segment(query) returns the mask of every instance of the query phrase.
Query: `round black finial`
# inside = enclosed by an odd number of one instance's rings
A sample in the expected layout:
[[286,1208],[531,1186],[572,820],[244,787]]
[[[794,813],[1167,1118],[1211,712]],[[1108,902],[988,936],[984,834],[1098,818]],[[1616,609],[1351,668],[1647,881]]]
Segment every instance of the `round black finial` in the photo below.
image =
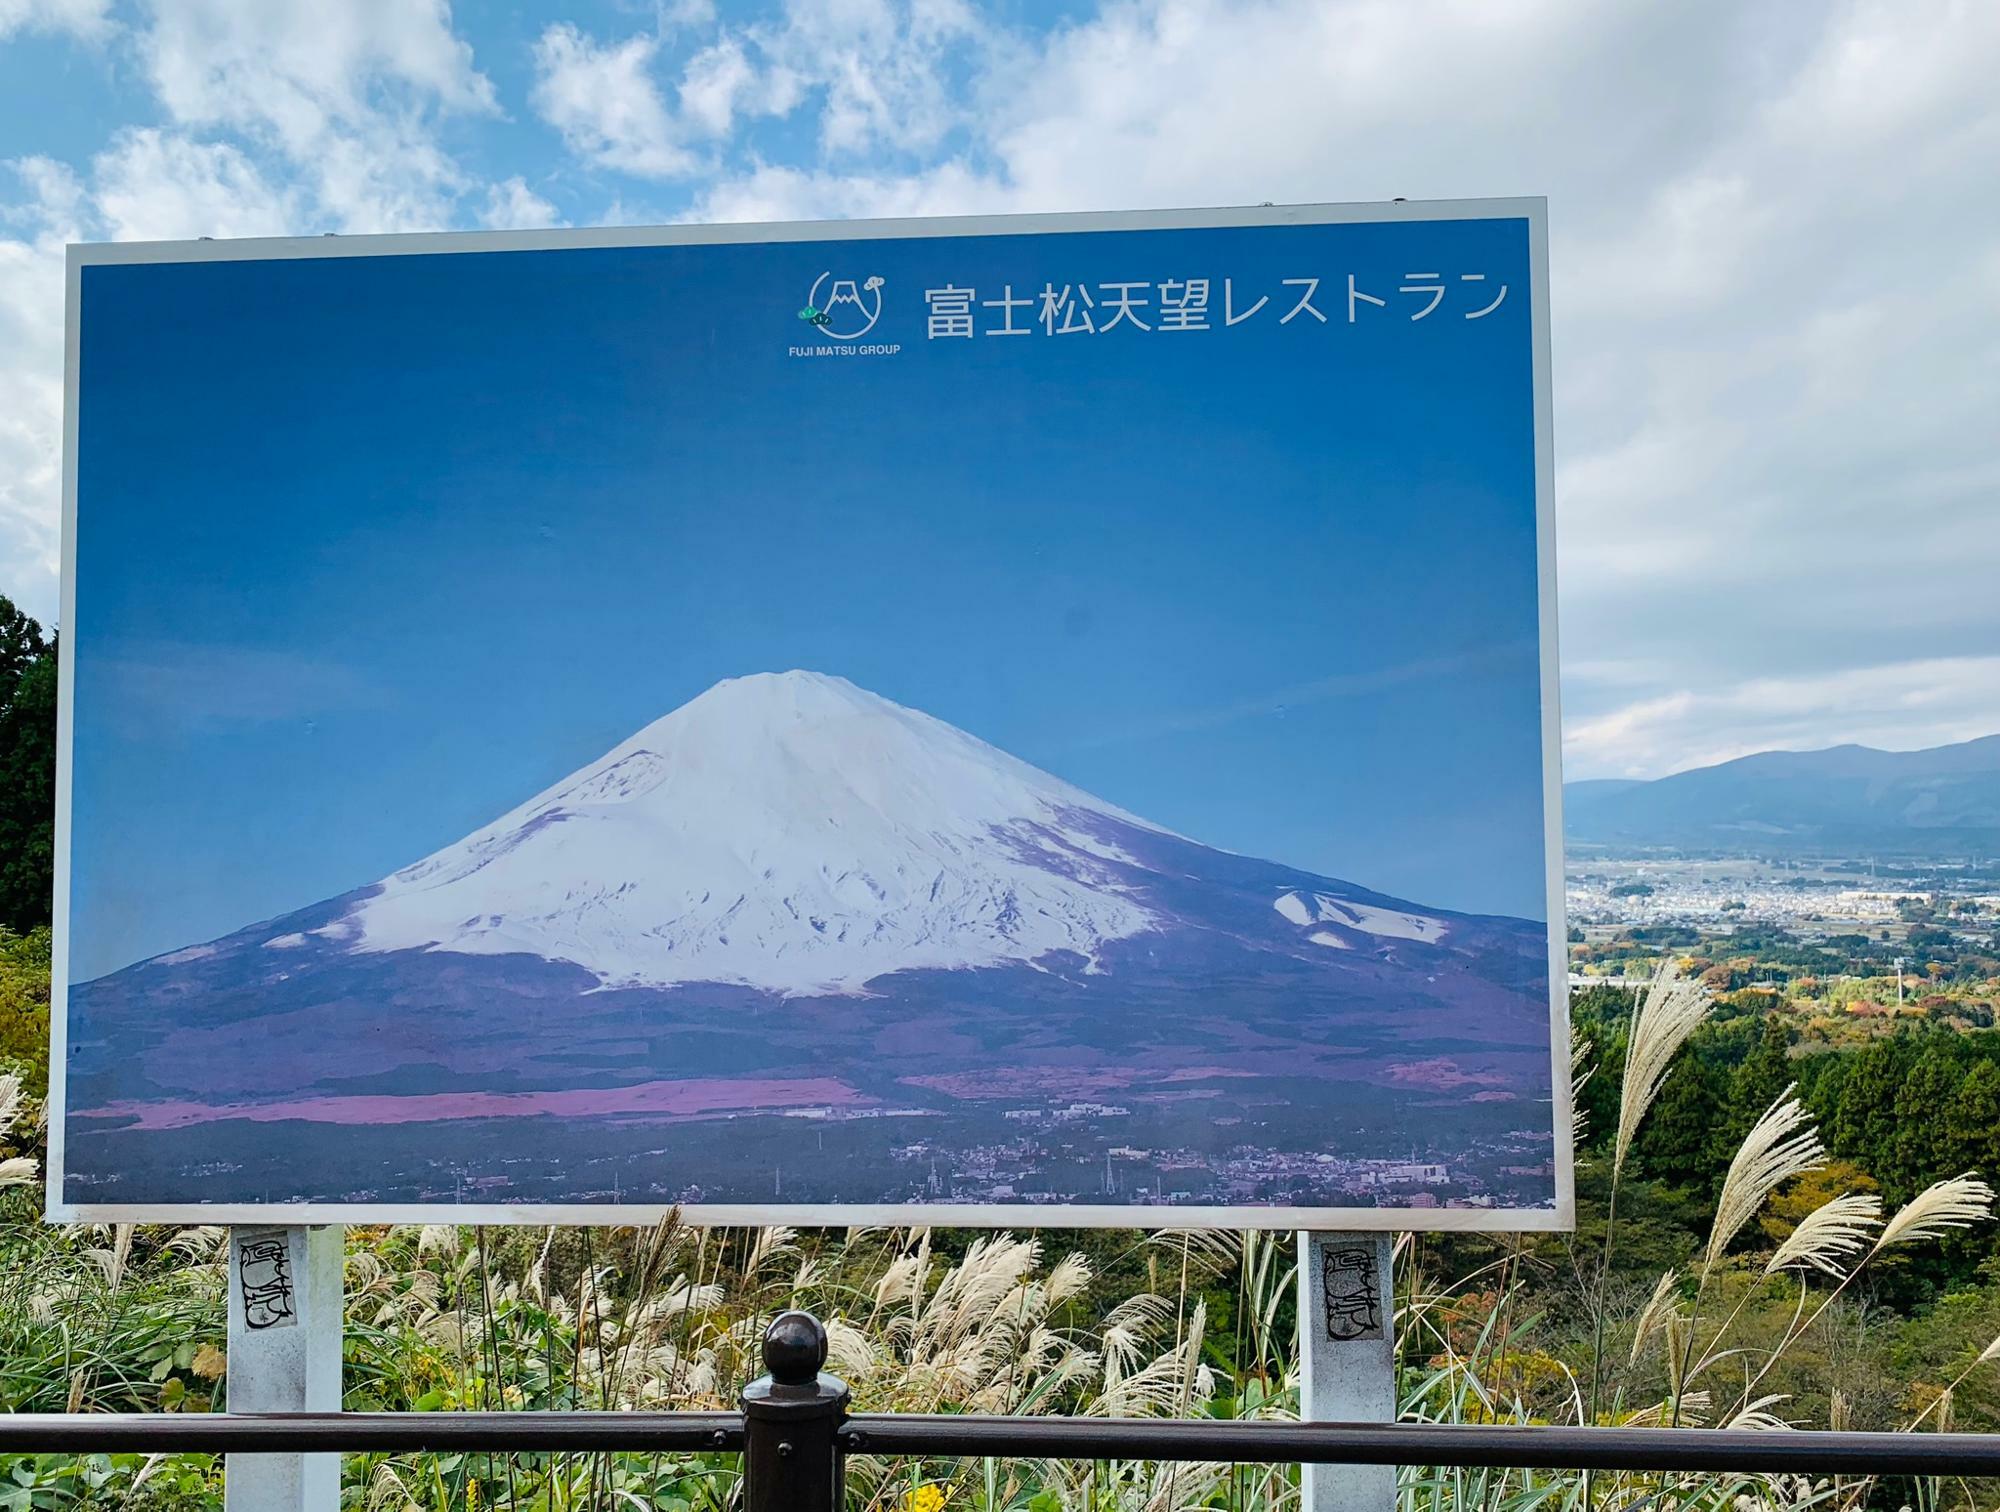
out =
[[780,1314],[767,1328],[763,1343],[763,1361],[774,1383],[787,1386],[807,1385],[815,1381],[828,1355],[828,1336],[822,1324],[809,1313],[801,1310],[791,1310]]

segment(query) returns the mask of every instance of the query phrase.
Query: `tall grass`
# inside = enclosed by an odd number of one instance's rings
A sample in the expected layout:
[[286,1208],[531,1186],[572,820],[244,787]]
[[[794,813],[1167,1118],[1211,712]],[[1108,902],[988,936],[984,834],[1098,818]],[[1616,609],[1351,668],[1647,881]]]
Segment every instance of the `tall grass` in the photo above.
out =
[[[1134,1234],[1113,1269],[1150,1279],[1110,1294],[1092,1262],[1048,1234],[944,1234],[925,1228],[707,1229],[672,1220],[638,1230],[353,1227],[347,1239],[346,1405],[409,1411],[723,1408],[759,1369],[762,1330],[779,1310],[805,1306],[828,1323],[831,1361],[864,1411],[1287,1418],[1298,1413],[1291,1236],[1251,1232]],[[1789,1092],[1764,1113],[1729,1162],[1706,1243],[1633,1293],[1618,1285],[1618,1200],[1632,1147],[1677,1051],[1708,1010],[1701,989],[1664,973],[1647,989],[1634,1020],[1609,1154],[1606,1231],[1587,1254],[1512,1239],[1469,1275],[1440,1273],[1437,1245],[1405,1239],[1396,1255],[1402,1415],[1432,1421],[1849,1426],[1856,1409],[1838,1381],[1824,1380],[1825,1407],[1808,1414],[1799,1393],[1868,1321],[1868,1269],[1990,1217],[1994,1193],[1974,1174],[1938,1183],[1891,1215],[1872,1194],[1834,1195],[1773,1246],[1750,1248],[1770,1196],[1825,1159],[1818,1133]],[[0,1236],[0,1409],[114,1411],[226,1408],[222,1253],[217,1229],[51,1229],[34,1221],[32,1175],[15,1168]],[[1294,1469],[864,1457],[850,1465],[850,1505],[865,1512],[1151,1512],[1197,1507],[1283,1512],[1299,1501]],[[346,1466],[348,1505],[385,1512],[438,1508],[728,1508],[739,1484],[736,1462],[720,1455],[407,1455],[352,1456]],[[1885,1491],[1864,1481],[1706,1475],[1611,1475],[1409,1468],[1400,1479],[1401,1512],[1819,1508],[1857,1512]],[[0,1465],[0,1508],[217,1506],[220,1473],[207,1462],[90,1458]],[[2000,1362],[1998,1338],[1899,1422],[1910,1430],[1941,1431],[1970,1373]],[[1926,1506],[1970,1501],[1958,1488],[1918,1487]],[[17,1089],[0,1077],[0,1112],[19,1117]]]

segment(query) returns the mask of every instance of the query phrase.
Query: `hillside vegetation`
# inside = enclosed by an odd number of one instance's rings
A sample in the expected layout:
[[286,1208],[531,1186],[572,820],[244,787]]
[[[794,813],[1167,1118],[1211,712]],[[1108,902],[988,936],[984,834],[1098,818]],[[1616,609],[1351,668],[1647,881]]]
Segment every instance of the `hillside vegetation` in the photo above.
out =
[[[1573,1236],[1414,1236],[1396,1252],[1402,1413],[1461,1422],[1798,1425],[1938,1431],[2000,1427],[2000,1265],[1986,1175],[2000,1168],[2000,966],[1974,932],[1941,929],[1926,943],[1922,994],[1894,1009],[1874,940],[1801,942],[1744,928],[1722,942],[1672,930],[1576,947],[1582,966],[1660,969],[1647,988],[1590,987],[1575,1001],[1579,1224]],[[784,1307],[808,1306],[830,1325],[834,1363],[865,1410],[1287,1417],[1298,1411],[1290,1234],[702,1229],[671,1219],[649,1230],[357,1226],[347,1231],[346,1406],[405,1411],[725,1407],[754,1370],[763,1325]],[[225,1410],[229,1388],[221,1229],[49,1226],[40,1221],[50,964],[46,839],[52,779],[54,650],[35,627],[0,618],[0,831],[15,838],[0,872],[0,1360],[0,1412]],[[728,1508],[741,1471],[724,1455],[407,1455],[348,1457],[343,1500],[354,1508]],[[851,1505],[877,1510],[1274,1509],[1297,1504],[1295,1470],[859,1458],[850,1471]],[[1992,1496],[1974,1485],[1411,1469],[1402,1472],[1408,1512],[1685,1508],[1977,1506]],[[40,1508],[219,1508],[221,1466],[201,1458],[30,1456],[0,1465],[0,1512]]]

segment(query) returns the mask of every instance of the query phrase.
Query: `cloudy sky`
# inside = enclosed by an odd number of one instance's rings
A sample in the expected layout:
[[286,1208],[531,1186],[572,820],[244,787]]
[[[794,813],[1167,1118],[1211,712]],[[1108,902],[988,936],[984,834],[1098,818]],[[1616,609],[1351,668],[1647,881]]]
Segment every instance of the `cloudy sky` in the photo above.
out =
[[46,619],[55,612],[63,244],[83,240],[1543,194],[1551,204],[1562,627],[1568,776],[1651,775],[1756,749],[1854,740],[1906,748],[2000,731],[2000,95],[2000,7],[1991,0],[1610,6],[1589,0],[778,0],[741,9],[712,0],[447,6],[442,0],[149,0],[0,0],[0,588]]

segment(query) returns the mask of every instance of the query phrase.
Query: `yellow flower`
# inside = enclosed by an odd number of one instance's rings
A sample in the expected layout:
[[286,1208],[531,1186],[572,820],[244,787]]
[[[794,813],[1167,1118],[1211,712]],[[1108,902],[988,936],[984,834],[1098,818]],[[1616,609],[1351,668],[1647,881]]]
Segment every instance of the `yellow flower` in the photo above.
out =
[[905,1492],[901,1504],[903,1512],[939,1512],[947,1500],[944,1488],[935,1483],[926,1483]]

